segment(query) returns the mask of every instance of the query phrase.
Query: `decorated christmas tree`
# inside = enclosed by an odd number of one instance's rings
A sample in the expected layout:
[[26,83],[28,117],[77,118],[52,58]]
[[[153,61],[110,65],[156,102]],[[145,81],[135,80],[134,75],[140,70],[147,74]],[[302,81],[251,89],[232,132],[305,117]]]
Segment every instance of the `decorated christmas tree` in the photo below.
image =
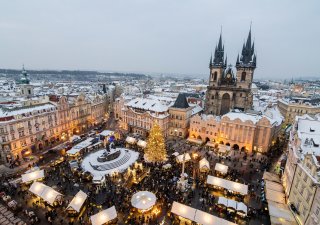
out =
[[147,141],[147,145],[145,149],[145,160],[149,162],[162,162],[166,160],[166,152],[163,134],[161,128],[158,123],[154,123],[153,127],[151,128],[149,136]]

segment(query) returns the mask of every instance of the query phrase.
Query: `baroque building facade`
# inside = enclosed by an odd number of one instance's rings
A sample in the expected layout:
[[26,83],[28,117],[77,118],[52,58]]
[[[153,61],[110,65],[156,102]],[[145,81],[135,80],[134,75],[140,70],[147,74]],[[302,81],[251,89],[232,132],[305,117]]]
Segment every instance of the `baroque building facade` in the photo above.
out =
[[314,103],[310,100],[312,99],[302,98],[285,98],[287,99],[282,99],[278,100],[278,106],[280,111],[285,118],[285,124],[293,124],[296,117],[297,116],[301,116],[305,114],[307,114],[313,116],[320,113],[320,104],[318,103]]
[[105,95],[94,95],[90,97],[81,94],[77,96],[50,96],[47,102],[41,101],[41,104],[33,104],[26,106],[13,107],[2,104],[0,108],[0,160],[6,164],[13,160],[19,159],[30,154],[35,151],[40,151],[54,143],[61,141],[65,141],[74,134],[78,134],[104,120],[107,107]]
[[282,118],[275,116],[258,115],[248,114],[241,112],[230,112],[222,116],[204,115],[196,115],[190,118],[190,131],[189,140],[193,140],[198,143],[205,143],[209,146],[217,146],[221,144],[229,146],[236,150],[239,149],[250,152],[254,150],[260,152],[267,152],[275,139],[281,128]]
[[220,34],[219,42],[215,49],[213,59],[211,55],[209,66],[210,71],[209,82],[206,93],[205,112],[206,114],[223,115],[234,109],[238,109],[242,111],[246,111],[252,109],[253,97],[251,90],[251,88],[254,72],[256,65],[256,56],[254,52],[254,44],[251,40],[251,29],[250,29],[247,40],[242,49],[241,57],[238,55],[236,63],[236,74],[233,73],[232,66],[227,64],[227,57],[224,59],[224,46],[222,43],[222,37]]
[[313,118],[307,115],[297,116],[292,129],[290,132],[287,161],[282,178],[288,205],[292,205],[291,208],[294,208],[294,215],[299,223],[300,224],[316,225],[320,223],[320,146],[320,122],[319,118]]
[[[144,97],[128,96],[124,95],[116,99],[114,106],[114,112],[115,118],[119,123],[121,128],[131,133],[136,133],[142,136],[147,137],[154,122],[157,122],[163,131],[165,137],[170,136],[174,136],[184,138],[188,136],[190,120],[191,116],[202,111],[202,107],[197,104],[191,103],[195,101],[196,97],[192,97],[192,94],[180,93],[177,98],[171,97],[155,96],[151,95]],[[188,97],[190,97],[190,104],[188,101]]]

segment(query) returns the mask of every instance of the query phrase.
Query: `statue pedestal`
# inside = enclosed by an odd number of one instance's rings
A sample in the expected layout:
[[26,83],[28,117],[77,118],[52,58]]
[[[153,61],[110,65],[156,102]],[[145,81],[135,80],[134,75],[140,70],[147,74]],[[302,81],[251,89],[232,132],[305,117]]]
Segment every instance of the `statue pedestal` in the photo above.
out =
[[181,190],[183,193],[186,189],[187,185],[187,180],[183,179],[185,178],[180,178],[177,183],[177,188]]

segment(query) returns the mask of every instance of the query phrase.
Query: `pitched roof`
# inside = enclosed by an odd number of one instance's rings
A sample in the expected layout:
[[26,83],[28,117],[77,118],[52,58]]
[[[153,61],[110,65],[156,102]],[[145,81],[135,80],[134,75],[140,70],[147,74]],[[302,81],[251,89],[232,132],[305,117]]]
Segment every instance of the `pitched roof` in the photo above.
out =
[[188,108],[190,107],[187,101],[186,96],[184,93],[179,93],[179,94],[175,102],[172,107],[175,108]]

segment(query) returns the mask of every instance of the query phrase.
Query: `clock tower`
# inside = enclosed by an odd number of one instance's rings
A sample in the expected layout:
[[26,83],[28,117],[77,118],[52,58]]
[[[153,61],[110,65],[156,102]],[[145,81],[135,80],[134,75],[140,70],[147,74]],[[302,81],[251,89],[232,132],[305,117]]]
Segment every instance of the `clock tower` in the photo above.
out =
[[246,43],[243,46],[241,58],[238,57],[236,63],[236,75],[233,74],[232,65],[227,66],[227,56],[224,61],[224,47],[222,44],[222,35],[220,34],[219,42],[214,51],[214,59],[211,55],[209,66],[210,71],[209,80],[209,86],[207,87],[205,105],[205,111],[207,114],[222,115],[227,113],[234,108],[243,111],[252,109],[252,102],[253,98],[251,88],[253,78],[253,74],[256,67],[256,56],[254,53],[254,43],[251,43],[251,27],[249,33]]

